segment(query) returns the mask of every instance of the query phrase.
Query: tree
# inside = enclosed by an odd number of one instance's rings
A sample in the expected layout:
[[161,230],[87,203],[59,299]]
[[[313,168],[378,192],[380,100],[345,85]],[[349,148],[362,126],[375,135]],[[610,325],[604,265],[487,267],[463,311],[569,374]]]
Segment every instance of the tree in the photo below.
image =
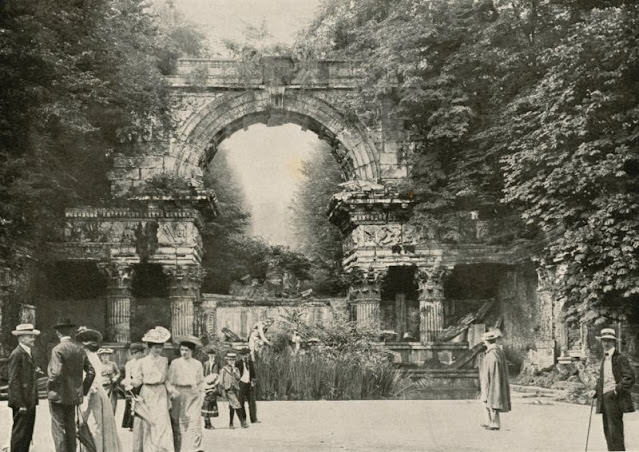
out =
[[328,221],[327,209],[331,196],[338,191],[338,184],[343,182],[343,176],[339,167],[330,151],[329,144],[321,143],[307,160],[303,162],[302,173],[304,177],[291,203],[291,208],[294,212],[294,225],[297,238],[301,252],[312,261],[312,273],[313,277],[312,286],[317,293],[329,295],[335,295],[345,290],[341,275],[341,264],[342,256],[341,235],[338,229]]

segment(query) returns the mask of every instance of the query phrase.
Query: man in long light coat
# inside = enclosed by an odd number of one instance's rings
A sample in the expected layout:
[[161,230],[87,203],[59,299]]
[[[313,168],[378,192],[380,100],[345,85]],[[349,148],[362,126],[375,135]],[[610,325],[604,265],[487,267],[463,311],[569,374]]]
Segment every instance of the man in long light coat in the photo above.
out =
[[481,399],[486,410],[488,420],[488,424],[482,424],[483,427],[489,430],[500,430],[500,412],[509,412],[511,409],[511,404],[507,365],[505,355],[503,349],[496,342],[501,335],[499,331],[493,330],[484,334],[482,338],[486,347],[481,364],[480,370]]

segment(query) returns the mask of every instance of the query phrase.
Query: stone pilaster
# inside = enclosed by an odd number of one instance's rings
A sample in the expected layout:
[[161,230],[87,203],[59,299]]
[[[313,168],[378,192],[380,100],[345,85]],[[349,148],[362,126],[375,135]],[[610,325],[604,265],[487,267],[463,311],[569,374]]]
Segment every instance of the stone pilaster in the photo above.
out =
[[187,335],[199,335],[201,330],[200,319],[200,288],[203,275],[203,271],[199,265],[186,265],[182,266],[167,266],[163,268],[169,279],[169,296],[171,308],[171,332],[173,336]]
[[106,301],[107,305],[106,314],[106,340],[119,343],[130,342],[131,298],[132,300],[131,287],[133,275],[133,268],[130,264],[115,262],[99,263],[99,268],[107,277],[107,292]]
[[417,274],[417,280],[419,293],[420,317],[420,340],[423,344],[436,342],[440,334],[444,327],[444,289],[443,284],[448,270],[440,266],[434,267],[420,268]]
[[536,269],[537,275],[537,298],[540,316],[539,334],[535,343],[537,354],[538,364],[542,369],[551,366],[555,363],[557,343],[557,339],[563,336],[566,340],[565,344],[560,343],[558,347],[566,352],[568,347],[566,335],[562,334],[559,330],[564,330],[563,326],[558,318],[561,314],[561,307],[555,305],[555,299],[553,288],[556,277],[555,273],[552,268],[545,267],[540,261]]
[[370,325],[379,326],[380,322],[381,284],[385,272],[378,270],[370,270],[363,272],[362,277],[349,288],[349,306],[351,315],[351,319],[356,321],[358,325]]

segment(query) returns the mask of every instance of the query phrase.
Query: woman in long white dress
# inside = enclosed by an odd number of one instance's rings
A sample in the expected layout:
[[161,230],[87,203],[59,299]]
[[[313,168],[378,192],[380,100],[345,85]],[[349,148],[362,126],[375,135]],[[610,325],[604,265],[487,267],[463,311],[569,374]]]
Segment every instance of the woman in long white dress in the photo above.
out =
[[[123,450],[118,434],[117,426],[110,399],[103,388],[100,379],[95,378],[87,395],[80,406],[80,416],[86,423],[93,437],[97,452],[119,452]],[[102,364],[96,352],[103,335],[97,331],[81,326],[76,334],[76,339],[82,343],[86,351],[87,356],[97,375],[102,372]],[[84,448],[80,443],[79,450],[84,452]]]
[[139,395],[145,405],[144,416],[136,415],[134,419],[133,434],[133,452],[174,452],[173,436],[169,412],[170,406],[170,398],[176,393],[168,380],[168,359],[161,355],[165,343],[170,337],[170,332],[162,327],[156,327],[146,333],[142,340],[149,346],[149,353],[143,358],[139,359],[134,369],[131,387],[141,387]]
[[192,357],[195,347],[201,344],[199,339],[193,336],[185,336],[176,338],[180,348],[180,357],[172,361],[169,370],[169,382],[176,390],[176,397],[172,400],[171,417],[176,452],[202,452],[202,424],[201,411],[204,398],[204,386],[203,367],[200,361]]

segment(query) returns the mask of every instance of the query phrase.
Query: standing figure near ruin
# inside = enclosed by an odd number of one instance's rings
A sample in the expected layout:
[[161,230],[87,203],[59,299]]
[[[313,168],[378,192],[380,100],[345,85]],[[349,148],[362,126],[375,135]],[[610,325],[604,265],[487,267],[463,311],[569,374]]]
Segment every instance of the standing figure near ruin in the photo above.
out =
[[511,411],[511,403],[507,364],[505,354],[501,346],[496,343],[501,334],[498,330],[494,330],[484,333],[482,339],[486,347],[480,367],[480,372],[481,400],[485,407],[487,418],[487,423],[480,425],[489,430],[500,430],[500,413]]
[[271,345],[270,341],[267,339],[265,334],[273,322],[270,318],[265,320],[256,322],[252,330],[249,335],[248,342],[248,348],[249,346],[251,360],[255,362],[257,356],[261,350],[264,345]]
[[595,412],[602,414],[603,427],[608,449],[612,451],[625,451],[623,413],[635,411],[630,392],[635,382],[635,375],[629,360],[616,349],[617,342],[616,331],[612,328],[604,328],[597,338],[601,341],[604,352],[604,358],[601,364],[599,375],[594,396],[597,403]]

